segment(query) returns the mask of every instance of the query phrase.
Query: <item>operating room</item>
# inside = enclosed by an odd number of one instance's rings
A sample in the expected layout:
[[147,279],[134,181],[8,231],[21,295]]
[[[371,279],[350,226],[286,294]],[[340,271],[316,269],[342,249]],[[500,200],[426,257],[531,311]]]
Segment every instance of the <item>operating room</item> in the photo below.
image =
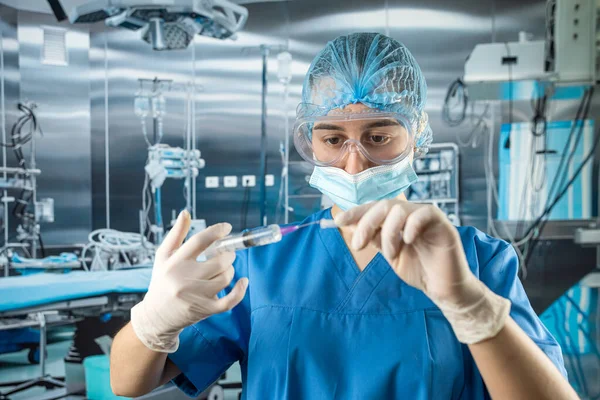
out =
[[0,0],[0,400],[37,399],[506,399],[600,399],[600,132],[595,124],[600,111],[600,0],[366,0]]

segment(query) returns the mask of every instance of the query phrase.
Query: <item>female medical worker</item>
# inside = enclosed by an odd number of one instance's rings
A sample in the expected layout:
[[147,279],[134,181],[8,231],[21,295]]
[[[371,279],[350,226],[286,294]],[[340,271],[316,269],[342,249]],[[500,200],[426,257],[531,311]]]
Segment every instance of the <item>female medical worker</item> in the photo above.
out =
[[294,133],[295,147],[306,160],[316,165],[310,183],[332,199],[337,206],[309,217],[307,221],[334,217],[339,229],[321,229],[316,225],[286,236],[280,243],[197,262],[195,257],[214,241],[231,232],[228,224],[215,225],[182,244],[189,226],[189,214],[183,213],[157,252],[151,283],[146,298],[132,309],[131,322],[116,336],[111,357],[111,381],[115,393],[128,396],[140,395],[171,379],[183,390],[194,397],[237,361],[241,364],[244,399],[484,399],[562,399],[578,397],[567,383],[560,348],[536,316],[517,277],[518,261],[511,246],[471,228],[454,228],[435,207],[408,203],[402,193],[416,178],[411,159],[426,152],[432,136],[424,110],[426,85],[416,61],[402,44],[383,35],[362,33],[336,38],[312,62],[305,82]]

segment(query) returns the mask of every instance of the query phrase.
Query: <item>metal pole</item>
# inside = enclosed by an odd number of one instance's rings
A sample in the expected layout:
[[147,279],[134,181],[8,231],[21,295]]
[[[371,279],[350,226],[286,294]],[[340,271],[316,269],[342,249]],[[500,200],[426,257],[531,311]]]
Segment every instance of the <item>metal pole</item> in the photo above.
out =
[[[2,134],[2,142],[6,144],[6,120],[5,97],[5,78],[4,55],[4,39],[3,32],[0,30],[0,91]],[[4,245],[8,245],[8,203],[6,202],[7,196],[7,191],[4,189],[3,194],[4,220]],[[3,170],[4,168],[3,179],[7,181],[7,174],[6,170],[7,164],[7,148],[2,145]],[[8,264],[7,266],[7,272],[8,270]]]
[[[157,118],[153,116],[153,140],[152,144],[155,145],[157,142],[157,137],[159,129],[159,123],[158,118]],[[153,96],[159,95],[158,90],[159,90],[161,81],[156,77],[155,77],[153,81]],[[153,99],[155,98],[154,96]]]
[[110,182],[109,159],[110,154],[109,151],[109,121],[108,98],[108,56],[107,35],[105,32],[104,37],[104,81],[104,109],[105,139],[105,193],[106,203],[105,208],[106,228],[110,230]]
[[[31,240],[32,248],[32,254],[33,258],[37,258],[37,246],[39,237],[37,236],[39,233],[37,227],[37,220],[36,209],[35,205],[37,200],[37,180],[35,175],[32,175],[31,178],[33,195],[32,198],[34,220],[33,223],[33,228]],[[36,147],[35,132],[33,132],[31,139],[31,146],[30,163],[32,169],[36,169],[36,158],[35,160]],[[32,102],[31,109],[35,108],[35,106]]]
[[287,224],[289,223],[289,161],[289,118],[287,106],[287,103],[289,91],[289,83],[286,83],[284,87],[284,98],[285,130],[285,163],[283,167],[285,170],[284,180],[285,178],[284,187],[284,223]]
[[158,127],[158,118],[153,118],[153,144],[156,144],[157,142],[157,132],[159,128]]
[[144,210],[140,210],[139,213],[139,228],[140,236],[142,237],[142,241],[144,241],[145,235],[145,227],[146,221],[145,217]]
[[0,172],[4,173],[13,174],[19,174],[40,175],[42,171],[38,169],[34,169],[30,168],[24,169],[20,167],[0,167]]
[[187,86],[185,114],[186,112],[186,150],[188,166],[187,167],[187,175],[185,179],[186,191],[186,210],[193,211],[191,207],[192,199],[192,181],[194,180],[192,166],[191,167],[192,155],[191,123],[191,94],[192,86]]
[[154,204],[155,212],[155,216],[156,234],[155,239],[156,237],[156,244],[159,245],[162,243],[164,228],[163,230],[162,212],[162,208],[161,189],[156,187],[154,194],[155,200],[155,206]]
[[265,226],[267,225],[266,208],[266,168],[267,146],[267,133],[266,129],[267,117],[266,99],[267,93],[267,63],[269,52],[269,47],[265,45],[261,45],[262,59],[263,64],[262,73],[262,107],[261,130],[261,141],[260,164],[260,176],[261,180],[260,195],[260,223]]
[[39,349],[40,353],[39,357],[40,367],[40,374],[42,378],[46,376],[46,370],[45,372],[46,362],[46,346],[47,332],[46,319],[44,313],[40,312],[38,314],[38,318],[40,326],[40,332]]
[[[192,40],[192,87],[191,110],[191,117],[192,149],[195,153],[196,147],[196,115],[195,111],[196,79],[196,61],[195,44]],[[196,186],[197,182],[196,177],[192,177],[192,215],[193,219],[196,219]]]

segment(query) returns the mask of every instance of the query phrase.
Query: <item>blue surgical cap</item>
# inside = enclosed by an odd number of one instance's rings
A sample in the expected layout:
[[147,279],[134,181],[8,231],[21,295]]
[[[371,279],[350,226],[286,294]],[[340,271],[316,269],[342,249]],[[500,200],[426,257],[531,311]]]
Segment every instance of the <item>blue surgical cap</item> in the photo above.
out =
[[362,103],[370,108],[386,112],[401,113],[411,121],[415,139],[415,156],[426,154],[432,141],[432,133],[424,107],[426,100],[427,86],[419,65],[406,47],[399,42],[382,34],[372,33],[356,33],[339,37],[329,42],[321,52],[314,58],[303,84],[302,101],[297,110],[298,117],[327,115],[331,110],[344,107],[350,104]]

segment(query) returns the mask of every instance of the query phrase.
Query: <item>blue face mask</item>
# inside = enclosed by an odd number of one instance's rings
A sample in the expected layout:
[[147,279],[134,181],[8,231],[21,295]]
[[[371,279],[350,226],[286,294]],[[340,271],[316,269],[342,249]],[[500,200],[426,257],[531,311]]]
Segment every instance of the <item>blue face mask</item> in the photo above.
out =
[[354,175],[349,174],[341,168],[333,167],[315,167],[309,182],[310,186],[315,188],[328,197],[344,211],[356,206],[369,202],[393,198],[405,191],[410,185],[418,180],[417,176],[408,157],[396,164],[373,167]]

